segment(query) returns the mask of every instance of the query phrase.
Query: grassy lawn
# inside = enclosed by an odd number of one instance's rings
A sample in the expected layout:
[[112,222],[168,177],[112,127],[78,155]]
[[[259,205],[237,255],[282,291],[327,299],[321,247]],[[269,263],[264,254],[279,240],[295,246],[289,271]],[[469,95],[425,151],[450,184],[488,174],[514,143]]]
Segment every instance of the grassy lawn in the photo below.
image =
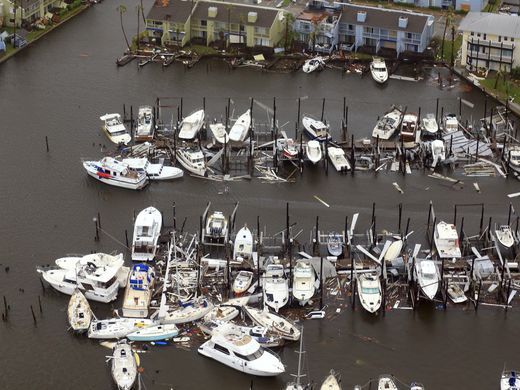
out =
[[444,46],[444,51],[443,49],[442,57],[445,61],[450,62],[451,60],[451,56],[453,50],[454,55],[454,59],[456,60],[458,51],[461,47],[462,43],[462,35],[457,35],[454,42],[452,47],[451,36],[451,32],[447,32],[446,41],[445,39]]
[[191,50],[201,56],[208,55],[216,54],[218,53],[217,50],[214,49],[210,47],[199,45],[192,45],[191,48]]
[[[507,99],[508,96],[514,97],[514,102],[520,102],[520,84],[516,81],[512,81],[510,80],[504,81],[503,77],[500,77],[498,83],[496,84],[496,75],[481,81],[480,80],[480,84],[485,87],[487,91],[492,91],[497,94],[502,98]],[[495,90],[495,83],[497,87]]]
[[492,4],[489,2],[484,8],[482,12],[489,12],[491,13],[497,11],[498,9],[499,2],[496,0],[495,0],[493,4]]

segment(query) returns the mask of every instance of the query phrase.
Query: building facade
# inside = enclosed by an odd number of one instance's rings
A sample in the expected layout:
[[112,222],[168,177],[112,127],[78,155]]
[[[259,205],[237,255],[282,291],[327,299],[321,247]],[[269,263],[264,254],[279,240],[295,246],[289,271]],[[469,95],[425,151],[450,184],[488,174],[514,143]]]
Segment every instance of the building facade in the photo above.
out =
[[[19,27],[24,23],[31,23],[40,18],[42,18],[51,10],[60,6],[62,2],[61,0],[24,0],[20,1],[0,0],[0,14],[3,15],[3,23],[7,26],[13,26],[16,20],[16,26]],[[16,17],[14,16],[16,11]]]
[[149,33],[160,39],[163,45],[177,45],[182,46],[192,40],[208,45],[217,42],[223,42],[227,44],[243,44],[248,47],[260,46],[267,47],[274,47],[282,42],[285,35],[286,21],[284,12],[275,8],[262,7],[218,1],[211,1],[157,0],[146,18],[146,25]]
[[396,56],[405,51],[421,53],[427,48],[433,35],[434,17],[426,14],[350,4],[344,6],[339,23],[338,45],[340,49],[354,51],[364,48],[370,52],[377,53],[382,49],[395,50]]
[[462,46],[461,65],[472,71],[479,70],[489,70],[510,72],[514,68],[520,66],[520,52],[516,44],[520,42],[520,19],[515,15],[498,14],[475,12],[469,12],[462,21],[459,27],[459,31],[462,32],[463,39]]

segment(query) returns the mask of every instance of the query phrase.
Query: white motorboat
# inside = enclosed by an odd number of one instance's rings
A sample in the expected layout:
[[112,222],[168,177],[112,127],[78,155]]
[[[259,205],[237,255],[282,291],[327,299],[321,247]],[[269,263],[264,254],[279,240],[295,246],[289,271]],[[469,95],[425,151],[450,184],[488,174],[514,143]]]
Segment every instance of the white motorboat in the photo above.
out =
[[264,303],[271,307],[278,313],[279,309],[287,304],[289,296],[289,282],[285,275],[283,264],[269,264],[266,268],[263,283],[263,291]]
[[202,151],[196,149],[190,148],[178,148],[176,156],[179,162],[185,169],[194,174],[200,176],[205,176],[207,168],[205,159]]
[[434,235],[434,240],[437,251],[440,258],[461,258],[461,251],[459,245],[459,239],[457,231],[455,225],[451,224],[442,221],[436,224]]
[[342,148],[329,146],[327,149],[328,156],[335,169],[339,172],[344,172],[350,170],[351,168],[350,164],[346,158],[344,150]]
[[124,297],[122,309],[123,316],[127,317],[142,318],[148,317],[148,308],[152,297],[155,279],[155,272],[153,266],[142,264],[134,264],[130,273]]
[[370,313],[375,313],[380,309],[382,298],[382,293],[381,284],[378,272],[374,271],[375,272],[364,273],[357,275],[357,288],[360,301],[363,308]]
[[138,112],[137,124],[134,135],[134,140],[137,142],[144,142],[153,140],[155,128],[154,127],[153,109],[149,106],[140,106]]
[[341,236],[337,233],[331,233],[328,235],[327,242],[327,247],[328,253],[332,256],[340,257],[343,253],[343,244]]
[[206,224],[205,235],[215,239],[222,239],[227,237],[228,229],[228,222],[223,213],[219,211],[214,211],[208,218]]
[[106,134],[110,141],[116,144],[122,144],[126,145],[131,142],[131,136],[127,130],[122,120],[121,115],[117,113],[111,114],[106,114],[100,117],[100,119],[103,123],[102,129]]
[[447,293],[450,298],[455,304],[459,303],[463,303],[467,301],[468,299],[459,284],[452,282],[450,284],[449,282],[447,289]]
[[516,371],[510,370],[512,371],[504,370],[502,373],[500,381],[500,390],[516,390],[520,389],[520,378],[517,373]]
[[458,131],[459,127],[459,123],[456,115],[454,114],[446,114],[443,119],[444,125],[444,133],[448,134],[451,133]]
[[432,260],[424,259],[415,259],[415,269],[414,271],[417,282],[418,283],[422,293],[427,299],[432,300],[434,299],[439,289],[441,279],[439,270],[436,263]]
[[495,227],[495,234],[498,241],[503,247],[507,249],[511,248],[514,244],[514,240],[513,235],[511,229],[509,225],[502,225],[498,227]]
[[137,362],[131,347],[126,340],[120,340],[114,348],[111,360],[111,371],[113,379],[119,390],[128,390],[132,389],[137,377]]
[[132,250],[132,261],[151,261],[155,258],[159,245],[159,238],[161,233],[162,223],[162,215],[160,211],[153,207],[147,207],[138,214],[135,220],[134,227]]
[[508,165],[508,169],[510,169],[516,178],[520,180],[520,146],[515,145],[511,146],[507,145],[504,154],[504,160]]
[[405,148],[411,148],[416,147],[419,133],[418,128],[418,118],[416,114],[412,113],[406,113],[403,117],[400,132],[400,140]]
[[253,237],[251,231],[245,224],[237,233],[234,242],[233,259],[241,263],[245,260],[251,259],[253,254]]
[[232,320],[238,316],[240,312],[237,308],[233,306],[229,306],[224,304],[224,305],[215,306],[211,311],[204,316],[204,321],[211,321],[213,320],[227,322]]
[[227,132],[226,131],[226,127],[224,124],[220,123],[213,123],[215,124],[210,124],[209,127],[216,141],[222,144],[229,142],[229,137]]
[[329,132],[329,125],[327,125],[321,121],[315,119],[310,116],[303,116],[302,120],[302,124],[304,128],[306,134],[310,140],[315,140],[320,142],[324,142],[332,138]]
[[243,142],[246,138],[250,128],[252,119],[251,116],[251,112],[249,108],[248,110],[239,117],[233,125],[230,130],[229,135],[229,140],[236,142]]
[[125,337],[130,333],[134,332],[140,329],[155,325],[154,321],[149,319],[119,318],[115,318],[111,319],[106,319],[102,320],[92,319],[88,332],[88,337],[95,339],[116,339]]
[[414,382],[410,384],[410,390],[425,390],[425,386],[420,383]]
[[301,306],[305,306],[313,296],[315,292],[315,273],[310,262],[301,260],[296,263],[293,272],[293,284],[292,293],[294,298],[298,300]]
[[199,323],[199,327],[203,333],[211,336],[213,333],[225,328],[239,331],[250,336],[258,342],[263,348],[270,348],[279,347],[283,345],[285,341],[280,334],[268,330],[268,328],[260,326],[241,326],[228,322],[213,320]]
[[387,375],[383,375],[379,377],[378,382],[378,386],[377,390],[398,390],[398,388],[394,380],[391,376]]
[[72,330],[76,332],[81,333],[87,331],[89,327],[90,323],[92,319],[92,312],[89,304],[87,300],[80,290],[76,289],[71,296],[68,306],[67,315],[68,313],[68,321]]
[[137,190],[144,188],[148,183],[148,178],[146,174],[133,171],[129,169],[128,165],[111,157],[105,157],[99,161],[83,161],[83,166],[90,176],[106,184],[128,189]]
[[46,270],[40,269],[38,270],[44,280],[56,290],[68,295],[72,295],[76,289],[82,291],[87,299],[107,303],[113,301],[117,298],[118,290],[120,286],[116,275],[121,268],[104,266],[98,267],[91,263],[84,265],[78,263],[77,269],[71,269],[51,268]]
[[319,69],[320,70],[324,68],[325,66],[325,62],[323,58],[318,56],[310,59],[306,60],[302,68],[302,70],[306,73],[310,73],[314,71]]
[[210,301],[205,298],[197,298],[180,304],[180,306],[178,309],[168,312],[162,322],[165,323],[181,324],[184,323],[193,322],[201,319],[213,309],[214,305]]
[[67,270],[75,270],[78,264],[85,265],[90,263],[97,267],[107,266],[110,267],[115,267],[119,268],[123,266],[124,262],[123,254],[121,253],[117,255],[112,255],[101,253],[95,253],[82,256],[73,256],[63,257],[55,260],[55,263],[59,268]]
[[126,335],[127,338],[132,341],[156,341],[170,339],[178,336],[179,330],[175,324],[160,324],[158,325],[154,325],[140,329]]
[[188,116],[184,118],[180,125],[180,130],[178,136],[181,139],[186,140],[190,140],[194,139],[204,123],[204,116],[205,118],[204,110],[200,109],[192,113]]
[[330,373],[325,379],[320,387],[320,390],[341,390],[341,387],[339,383],[339,380],[334,370],[331,370]]
[[396,130],[400,127],[402,118],[402,113],[397,109],[393,109],[385,114],[377,123],[372,132],[372,137],[376,138],[378,137],[382,140],[387,140],[391,138],[394,134]]
[[280,150],[281,151],[283,156],[287,159],[295,159],[297,158],[299,153],[299,149],[297,143],[291,138],[283,138],[277,140],[278,146],[278,150]]
[[242,270],[240,270],[233,283],[233,292],[236,294],[241,294],[247,291],[251,285],[252,284],[253,276],[253,272]]
[[300,331],[294,324],[279,315],[269,312],[267,308],[263,310],[254,308],[247,306],[243,306],[243,309],[255,324],[272,330],[282,335],[282,337],[288,340],[295,341],[299,339],[300,335]]
[[203,355],[213,359],[230,367],[247,374],[259,376],[275,376],[283,373],[285,369],[278,356],[269,351],[264,349],[250,336],[239,331],[222,329],[212,335],[211,339],[206,342],[199,347],[198,352]]
[[321,150],[321,145],[318,141],[314,140],[309,140],[311,141],[308,141],[305,147],[305,152],[308,159],[314,164],[315,164],[321,161],[323,157],[322,148]]
[[183,176],[183,171],[177,167],[164,165],[163,163],[151,163],[147,158],[143,157],[141,158],[131,158],[121,160],[125,164],[127,164],[129,169],[138,173],[139,174],[143,173],[147,176],[149,180],[170,180],[180,178]]
[[438,126],[435,115],[431,113],[428,113],[422,120],[423,130],[428,134],[433,134],[437,133],[438,129]]
[[372,62],[370,64],[370,70],[372,77],[376,82],[381,84],[385,83],[388,79],[388,71],[384,59],[374,57]]
[[402,248],[403,248],[403,241],[399,239],[391,243],[391,244],[388,248],[384,256],[384,260],[387,261],[391,261],[395,259],[399,256],[400,256]]
[[435,140],[430,143],[431,152],[432,158],[432,163],[431,167],[434,168],[440,163],[444,162],[446,159],[446,150],[445,146],[444,141],[439,139],[440,140]]

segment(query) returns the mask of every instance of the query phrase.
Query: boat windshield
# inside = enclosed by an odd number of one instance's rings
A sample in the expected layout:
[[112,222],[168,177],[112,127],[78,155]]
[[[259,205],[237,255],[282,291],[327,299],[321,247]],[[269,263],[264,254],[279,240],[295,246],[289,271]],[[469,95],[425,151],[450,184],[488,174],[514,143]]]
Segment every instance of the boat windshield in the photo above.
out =
[[126,130],[122,130],[120,131],[110,131],[110,135],[113,136],[121,136],[126,134]]
[[363,287],[362,290],[363,293],[366,294],[379,294],[379,289],[375,287]]
[[263,355],[263,351],[261,348],[252,354],[248,355],[242,355],[238,353],[235,352],[235,356],[243,360],[250,361],[251,361],[255,360],[259,358]]

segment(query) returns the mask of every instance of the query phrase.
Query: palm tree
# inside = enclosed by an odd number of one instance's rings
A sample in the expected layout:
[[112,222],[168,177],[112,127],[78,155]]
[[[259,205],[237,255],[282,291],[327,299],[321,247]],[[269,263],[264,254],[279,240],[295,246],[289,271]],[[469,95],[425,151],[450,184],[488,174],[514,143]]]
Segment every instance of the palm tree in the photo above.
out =
[[[137,12],[137,43],[136,41],[137,47],[138,52],[140,48],[140,13],[142,13],[142,5],[138,5],[136,6]],[[145,28],[146,30],[146,26],[145,24]]]
[[120,5],[116,8],[120,15],[120,22],[122,30],[124,37],[128,50],[130,50],[130,45],[124,28],[123,21],[123,14],[126,13],[127,9],[126,6],[122,5]]
[[[452,25],[453,21],[453,9],[451,6],[447,9],[446,16],[446,20],[444,28],[441,46],[441,51],[442,59],[444,59],[444,47],[447,29],[448,27]],[[453,46],[452,49],[453,51]]]
[[144,15],[144,11],[143,0],[140,0],[140,8],[143,21],[144,24],[146,24],[146,20]]

